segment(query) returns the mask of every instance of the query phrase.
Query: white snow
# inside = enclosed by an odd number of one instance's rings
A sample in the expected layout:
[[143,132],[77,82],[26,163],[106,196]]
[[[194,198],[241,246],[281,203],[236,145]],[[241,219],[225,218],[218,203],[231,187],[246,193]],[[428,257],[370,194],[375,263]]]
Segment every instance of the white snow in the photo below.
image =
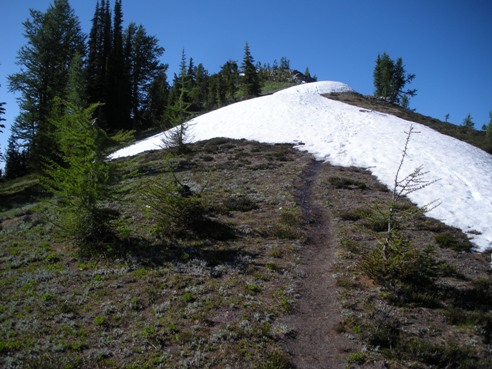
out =
[[[351,91],[351,87],[339,82],[316,82],[297,86],[266,96],[237,103],[197,117],[189,122],[190,134],[195,142],[216,137],[241,138],[271,143],[296,143],[299,150],[306,150],[319,159],[337,165],[367,168],[383,183],[391,188],[401,157],[408,130],[412,123],[393,116],[363,109],[322,97],[321,93]],[[492,156],[479,149],[414,122],[415,131],[421,132],[412,135],[402,175],[408,174],[421,164],[427,172],[426,180],[440,179],[439,181],[410,195],[410,199],[420,207],[437,200],[442,204],[427,214],[466,232],[478,250],[483,251],[492,247]],[[161,149],[163,134],[159,134],[115,152],[111,158],[135,155],[144,151]]]

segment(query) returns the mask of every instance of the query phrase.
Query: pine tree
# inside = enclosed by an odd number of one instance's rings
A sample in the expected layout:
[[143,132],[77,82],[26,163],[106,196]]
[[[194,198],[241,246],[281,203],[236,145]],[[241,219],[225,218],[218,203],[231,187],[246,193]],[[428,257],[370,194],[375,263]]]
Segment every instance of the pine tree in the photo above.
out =
[[415,89],[404,90],[405,86],[415,78],[415,74],[407,74],[403,64],[402,58],[398,58],[396,62],[391,59],[387,53],[383,53],[382,55],[378,54],[373,74],[373,78],[375,90],[374,95],[377,97],[385,99],[392,103],[402,103],[402,96],[407,96],[407,99],[403,100],[404,103],[408,105],[408,97],[413,97],[417,94]]
[[122,129],[131,129],[130,118],[130,89],[128,64],[126,60],[124,51],[123,28],[123,17],[121,0],[117,0],[114,9],[114,13],[112,35],[112,47],[108,56],[107,71],[107,102],[105,108],[109,131],[113,132]]
[[148,91],[143,117],[143,129],[150,128],[158,128],[163,129],[172,128],[165,114],[168,105],[169,93],[169,86],[167,80],[167,74],[162,70],[154,79],[151,84]]
[[487,126],[486,127],[486,137],[489,143],[492,142],[492,111],[490,112],[489,113],[489,122]]
[[194,70],[193,74],[194,76],[194,83],[192,88],[190,92],[192,103],[192,110],[198,112],[211,109],[213,106],[213,102],[210,101],[208,93],[209,91],[209,76],[207,71],[201,62]]
[[17,178],[27,174],[28,172],[28,153],[26,150],[22,150],[16,143],[15,137],[11,136],[8,140],[8,144],[6,153],[5,158],[5,173],[4,177],[9,180]]
[[243,61],[241,66],[243,75],[242,74],[240,89],[243,98],[246,99],[259,96],[260,92],[260,85],[259,80],[254,62],[254,58],[252,57],[248,43],[246,43],[244,48],[244,52]]
[[240,78],[239,67],[235,61],[227,61],[221,68],[219,75],[219,79],[217,83],[216,98],[217,102],[217,106],[219,107],[233,103],[237,101],[237,94],[239,90]]
[[53,133],[49,121],[54,101],[57,96],[66,92],[68,80],[68,71],[70,63],[76,52],[83,56],[85,52],[84,38],[79,22],[67,0],[55,0],[45,13],[34,10],[30,11],[31,18],[24,22],[25,34],[28,43],[19,50],[17,60],[18,65],[22,66],[21,72],[8,76],[10,91],[17,91],[21,93],[19,100],[20,115],[15,120],[12,129],[15,134],[14,137],[27,146],[32,166],[37,169],[43,156],[50,156],[55,149],[53,142]]
[[86,82],[87,80],[82,57],[79,53],[76,53],[72,59],[70,66],[68,78],[67,89],[66,97],[68,102],[75,106],[83,108],[87,105],[86,89],[87,91]]
[[472,119],[471,114],[468,114],[466,118],[463,120],[462,125],[464,127],[465,131],[469,131],[474,129],[474,123]]
[[125,32],[125,54],[129,69],[130,100],[131,116],[133,129],[137,130],[142,128],[144,110],[147,94],[156,76],[160,73],[166,71],[168,66],[161,63],[159,59],[164,52],[164,48],[160,47],[156,37],[147,35],[145,28],[141,25],[137,26],[134,22],[130,24]]
[[111,130],[108,111],[108,102],[110,94],[110,78],[108,74],[108,67],[109,59],[112,49],[112,36],[111,13],[109,7],[109,1],[101,0],[101,3],[97,2],[89,38],[88,77],[88,81],[87,86],[89,103],[104,103],[98,110],[98,117],[100,125],[105,129]]

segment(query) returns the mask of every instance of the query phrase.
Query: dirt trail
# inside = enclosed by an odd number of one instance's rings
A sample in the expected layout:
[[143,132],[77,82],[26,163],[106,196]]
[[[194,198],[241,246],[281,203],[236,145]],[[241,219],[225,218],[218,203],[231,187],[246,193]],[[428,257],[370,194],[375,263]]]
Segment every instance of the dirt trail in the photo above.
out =
[[301,255],[301,266],[305,275],[298,287],[300,297],[295,307],[293,315],[289,317],[288,324],[295,330],[295,336],[287,342],[286,348],[296,369],[333,369],[344,368],[346,364],[346,356],[342,351],[347,349],[350,345],[347,338],[337,333],[335,328],[340,320],[340,307],[337,299],[336,282],[334,275],[335,251],[336,243],[331,230],[331,215],[328,210],[321,206],[316,198],[319,174],[323,169],[324,165],[319,162],[313,162],[309,168],[299,189],[299,198],[300,204],[309,222],[308,229],[309,241],[304,245]]

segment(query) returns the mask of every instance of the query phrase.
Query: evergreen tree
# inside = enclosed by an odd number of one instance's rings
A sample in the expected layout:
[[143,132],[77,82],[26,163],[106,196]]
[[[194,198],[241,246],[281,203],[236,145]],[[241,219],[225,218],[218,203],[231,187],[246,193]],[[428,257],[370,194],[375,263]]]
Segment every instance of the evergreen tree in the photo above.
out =
[[219,73],[219,79],[217,85],[216,94],[217,106],[219,107],[233,103],[237,101],[237,94],[239,89],[240,77],[239,69],[238,64],[234,61],[230,60],[223,65]]
[[191,80],[192,76],[188,75],[190,63],[192,65],[192,59],[188,65],[185,51],[183,48],[179,69],[179,74],[174,74],[172,87],[170,91],[167,114],[168,120],[172,126],[182,123],[186,117],[179,118],[182,107],[186,106],[187,116],[191,114],[191,109],[192,101],[190,93],[190,87],[193,83]]
[[[4,121],[6,120],[1,116],[5,114],[5,107],[4,109],[5,102],[0,102],[0,133],[3,133],[2,129],[5,128],[5,125],[1,122]],[[0,152],[0,160],[4,159],[3,158],[3,155],[1,151]],[[1,177],[2,177],[1,173],[0,176]]]
[[66,97],[68,102],[78,107],[85,107],[87,104],[86,90],[87,90],[86,84],[86,80],[87,80],[82,57],[79,53],[76,53],[72,59],[70,66],[68,78],[67,89]]
[[401,103],[403,95],[407,97],[403,102],[408,105],[408,98],[416,95],[416,90],[404,90],[405,86],[415,78],[415,74],[407,74],[403,64],[402,58],[398,58],[396,62],[391,59],[387,53],[383,53],[382,55],[378,54],[373,74],[375,91],[374,94],[376,97],[383,98],[392,103]]
[[8,140],[8,144],[6,153],[5,158],[5,173],[4,177],[9,180],[17,178],[27,174],[28,172],[28,152],[19,148],[14,137],[10,136]]
[[240,89],[243,98],[246,99],[259,96],[260,92],[260,84],[253,57],[252,57],[248,43],[246,43],[244,49],[244,54],[242,63],[241,67],[243,76],[242,74]]
[[90,33],[88,46],[89,50],[88,63],[88,81],[87,86],[89,103],[104,103],[98,110],[98,117],[100,126],[108,130],[112,129],[108,121],[109,117],[107,104],[110,96],[110,78],[108,73],[109,59],[112,49],[112,33],[111,16],[109,0],[101,0],[101,3],[97,2]]
[[10,90],[20,92],[19,104],[20,112],[13,125],[14,137],[27,146],[30,159],[34,168],[38,167],[43,156],[51,156],[54,149],[53,138],[53,133],[49,123],[49,118],[52,113],[54,99],[57,95],[65,93],[67,89],[70,62],[76,53],[84,56],[85,50],[84,38],[79,22],[67,0],[55,0],[45,13],[34,10],[29,11],[31,18],[24,22],[25,34],[28,43],[18,51],[17,64],[22,67],[21,72],[8,76]]
[[133,129],[142,129],[144,111],[143,110],[146,104],[146,100],[147,94],[155,78],[161,73],[166,71],[168,66],[161,63],[159,59],[164,52],[164,48],[160,47],[156,37],[147,35],[145,28],[141,25],[137,26],[134,22],[130,24],[125,32],[125,54],[129,68],[128,70],[129,76],[131,118],[133,122]]
[[489,122],[487,126],[486,127],[486,137],[489,142],[492,142],[492,111],[490,112],[489,113]]
[[123,17],[121,0],[117,0],[114,9],[114,13],[112,35],[112,47],[108,56],[107,79],[107,102],[105,108],[109,131],[115,131],[121,129],[131,129],[130,118],[130,89],[128,64],[126,60],[124,51],[123,28]]
[[468,114],[466,118],[463,120],[462,125],[464,127],[465,131],[469,131],[474,129],[474,123],[472,120],[471,114]]
[[56,130],[56,135],[60,150],[60,160],[45,162],[43,183],[45,187],[55,195],[59,212],[58,224],[68,237],[72,237],[83,252],[107,251],[115,239],[115,235],[111,228],[111,222],[116,216],[116,212],[106,207],[105,203],[110,197],[108,186],[110,179],[110,172],[111,162],[107,161],[104,147],[108,137],[103,130],[99,128],[94,117],[98,104],[93,104],[86,108],[82,108],[68,103],[64,103],[63,113],[52,122]]
[[188,73],[189,68],[187,67],[185,51],[183,49],[180,65],[180,70],[179,75],[174,74],[173,86],[171,90],[167,113],[168,119],[173,127],[183,123],[192,118],[193,114],[191,109],[192,103],[190,85],[192,84],[191,77]]
[[1,122],[6,120],[1,116],[5,114],[5,107],[4,109],[5,102],[0,102],[0,128],[0,133],[3,133],[2,129],[5,128],[5,125],[2,123]]
[[143,128],[159,128],[164,129],[171,128],[171,126],[165,115],[168,103],[169,95],[169,86],[167,80],[167,74],[162,70],[154,79],[149,88],[146,101],[143,118]]

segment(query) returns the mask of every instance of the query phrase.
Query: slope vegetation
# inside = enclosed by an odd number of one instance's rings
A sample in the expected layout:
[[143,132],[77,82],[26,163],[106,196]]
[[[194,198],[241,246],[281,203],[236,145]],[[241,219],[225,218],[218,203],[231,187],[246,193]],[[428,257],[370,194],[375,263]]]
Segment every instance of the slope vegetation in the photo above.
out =
[[[384,234],[377,220],[375,204],[384,205],[391,194],[368,171],[313,162],[312,156],[286,145],[263,144],[242,140],[214,139],[191,145],[191,152],[165,160],[160,150],[118,160],[120,180],[112,188],[119,199],[115,204],[123,215],[116,225],[120,239],[113,250],[83,259],[69,241],[58,236],[49,202],[38,202],[33,179],[2,185],[0,193],[2,203],[0,239],[1,304],[0,309],[0,365],[7,368],[225,368],[323,368],[328,362],[332,367],[395,368],[433,368],[437,367],[490,368],[491,314],[492,285],[486,256],[469,252],[471,245],[459,231],[426,217],[400,226],[402,230],[418,249],[431,245],[434,249],[431,260],[436,272],[431,289],[416,284],[404,299],[395,300],[392,294],[369,278],[360,265],[365,255],[379,246]],[[177,178],[203,197],[216,226],[214,234],[182,240],[157,238],[155,218],[147,207],[141,190],[151,181],[170,179],[169,160],[176,169]]]

